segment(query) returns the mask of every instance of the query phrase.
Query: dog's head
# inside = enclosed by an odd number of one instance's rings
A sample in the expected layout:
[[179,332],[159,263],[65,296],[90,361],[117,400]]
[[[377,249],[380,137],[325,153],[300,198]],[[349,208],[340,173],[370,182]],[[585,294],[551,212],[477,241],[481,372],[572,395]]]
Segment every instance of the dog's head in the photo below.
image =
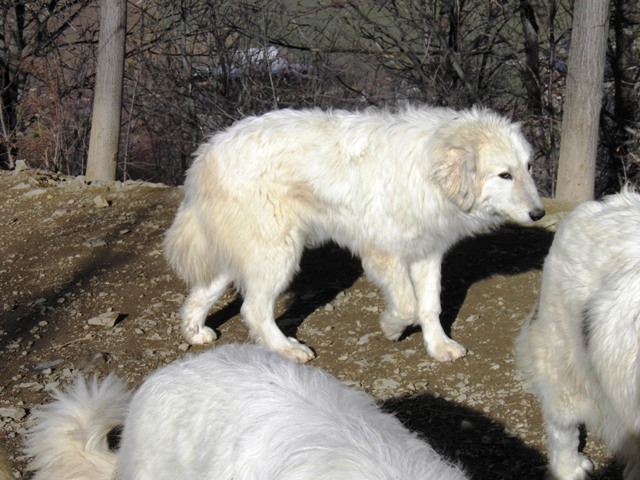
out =
[[432,177],[441,188],[445,195],[464,211],[502,220],[509,220],[521,223],[529,223],[543,217],[545,212],[531,173],[532,149],[521,132],[518,124],[514,124],[492,112],[474,109],[463,114],[438,132],[435,144]]

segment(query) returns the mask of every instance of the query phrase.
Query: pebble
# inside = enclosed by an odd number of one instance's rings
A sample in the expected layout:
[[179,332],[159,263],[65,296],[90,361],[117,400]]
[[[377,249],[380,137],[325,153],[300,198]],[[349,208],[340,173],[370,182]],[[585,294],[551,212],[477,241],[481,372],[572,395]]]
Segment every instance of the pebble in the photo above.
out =
[[86,324],[90,325],[108,327],[113,327],[120,315],[119,313],[114,311],[109,311],[111,312],[106,312],[99,315],[88,320]]
[[32,370],[37,372],[46,373],[47,370],[52,371],[50,370],[64,363],[64,359],[59,358],[59,359],[52,360],[39,363],[31,367]]
[[88,247],[94,248],[101,247],[107,245],[106,241],[104,239],[97,237],[93,237],[88,239],[83,242],[83,246]]
[[26,416],[26,410],[21,408],[11,407],[0,408],[0,417],[4,418],[8,418],[16,421],[21,419]]
[[27,163],[25,159],[18,159],[20,160],[16,160],[14,168],[14,175],[21,172],[30,170],[30,168]]
[[93,198],[93,204],[99,208],[104,208],[109,207],[109,203],[102,195],[98,195]]
[[38,196],[42,194],[46,193],[47,190],[44,188],[40,188],[32,190],[31,190],[23,194],[24,197],[29,197]]

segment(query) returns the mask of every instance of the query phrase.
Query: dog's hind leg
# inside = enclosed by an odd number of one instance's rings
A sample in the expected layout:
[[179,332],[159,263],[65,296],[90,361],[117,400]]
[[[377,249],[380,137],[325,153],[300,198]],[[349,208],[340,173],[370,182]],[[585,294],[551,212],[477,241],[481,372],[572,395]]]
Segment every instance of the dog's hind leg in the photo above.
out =
[[181,326],[183,335],[189,344],[194,345],[201,345],[210,343],[218,337],[214,330],[206,326],[205,323],[209,310],[225,291],[227,287],[231,282],[230,278],[226,275],[222,274],[217,276],[208,285],[197,285],[191,288],[190,292],[180,312],[182,320]]
[[439,361],[452,361],[465,355],[467,351],[464,347],[447,336],[442,327],[440,321],[441,306],[440,302],[441,284],[441,271],[442,255],[433,255],[410,265],[410,270],[419,305],[418,321],[422,329],[426,349],[430,356]]
[[391,340],[398,340],[406,328],[414,324],[417,319],[417,300],[410,277],[408,264],[396,256],[371,249],[366,249],[362,254],[362,263],[367,276],[383,290],[387,304],[386,308],[381,318],[381,328],[386,337]]
[[286,337],[278,327],[275,321],[273,313],[275,304],[275,297],[272,293],[252,290],[247,292],[241,309],[243,317],[249,328],[251,336],[259,343],[285,357],[300,363],[304,363],[314,358],[316,356],[309,347],[300,343],[294,338]]
[[248,267],[245,271],[243,290],[244,299],[241,311],[244,320],[248,327],[252,338],[271,350],[299,363],[304,363],[316,357],[313,351],[293,338],[287,338],[278,327],[274,318],[274,312],[275,302],[280,293],[286,289],[294,275],[299,263],[304,245],[304,239],[301,232],[291,231],[280,241],[274,242],[262,252],[259,245],[255,245],[250,260],[247,260]]
[[551,477],[555,479],[570,480],[582,480],[587,478],[588,474],[593,468],[591,461],[584,455],[578,451],[579,443],[579,429],[577,423],[566,422],[560,423],[551,420],[545,416],[545,424],[547,435],[547,442],[549,454],[549,465]]

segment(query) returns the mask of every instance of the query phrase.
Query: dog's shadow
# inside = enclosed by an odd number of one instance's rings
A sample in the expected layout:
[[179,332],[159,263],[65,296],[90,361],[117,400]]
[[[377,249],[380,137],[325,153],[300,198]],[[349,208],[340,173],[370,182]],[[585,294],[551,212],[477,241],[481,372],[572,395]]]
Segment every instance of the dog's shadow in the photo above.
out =
[[[542,479],[546,477],[547,459],[538,449],[527,445],[516,435],[506,430],[504,425],[491,419],[479,411],[427,394],[420,394],[389,399],[381,405],[382,409],[393,414],[408,428],[417,433],[424,439],[441,455],[462,467],[470,478],[481,480]],[[591,478],[601,480],[610,480],[622,478],[622,472],[619,465],[613,460],[592,473]]]
[[[506,226],[497,231],[464,240],[455,246],[445,257],[442,268],[441,323],[448,334],[471,285],[480,280],[496,274],[516,275],[532,269],[540,268],[552,242],[553,234],[546,229],[528,227]],[[291,299],[285,311],[277,320],[281,329],[289,336],[295,336],[298,327],[306,317],[335,298],[337,294],[351,287],[363,273],[360,260],[347,251],[330,242],[322,247],[306,250],[301,261],[300,269],[288,291]],[[210,315],[207,321],[208,326],[217,329],[231,318],[239,314],[242,300],[238,294],[235,300]],[[405,337],[415,332],[417,328],[406,332]]]
[[433,447],[439,454],[463,468],[471,479],[543,479],[546,469],[546,458],[536,449],[527,445],[515,435],[509,433],[501,423],[492,420],[480,412],[427,394],[423,394],[390,399],[383,403],[382,409],[394,414],[406,427],[417,433]]
[[554,233],[546,229],[533,227],[522,227],[514,225],[507,225],[497,231],[463,240],[446,255],[442,265],[441,321],[443,328],[449,333],[470,288],[474,283],[497,274],[513,276],[535,269],[541,269],[554,237]]
[[[278,317],[277,322],[279,326],[287,336],[295,336],[297,329],[304,319],[318,308],[324,306],[332,300],[341,292],[352,286],[363,273],[361,262],[348,251],[332,243],[329,243],[319,247],[305,250],[300,265],[300,271],[295,277],[287,292],[290,298],[284,313]],[[215,330],[231,318],[239,314],[242,303],[241,295],[237,295],[233,301],[210,315],[207,320],[207,325]]]

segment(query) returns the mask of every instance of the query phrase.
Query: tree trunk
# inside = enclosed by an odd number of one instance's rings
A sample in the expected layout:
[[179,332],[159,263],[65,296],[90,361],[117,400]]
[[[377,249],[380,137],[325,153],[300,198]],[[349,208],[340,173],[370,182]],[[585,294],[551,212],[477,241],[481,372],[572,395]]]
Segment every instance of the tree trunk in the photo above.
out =
[[102,0],[100,10],[100,30],[96,70],[96,80],[86,176],[88,180],[101,180],[108,181],[115,180],[119,142],[124,64],[126,28],[126,0]]
[[601,109],[603,77],[605,62],[606,43],[608,28],[609,0],[575,0],[573,22],[562,126],[562,137],[560,149],[556,198],[564,200],[582,201],[594,198],[595,170],[599,132],[599,118]]

